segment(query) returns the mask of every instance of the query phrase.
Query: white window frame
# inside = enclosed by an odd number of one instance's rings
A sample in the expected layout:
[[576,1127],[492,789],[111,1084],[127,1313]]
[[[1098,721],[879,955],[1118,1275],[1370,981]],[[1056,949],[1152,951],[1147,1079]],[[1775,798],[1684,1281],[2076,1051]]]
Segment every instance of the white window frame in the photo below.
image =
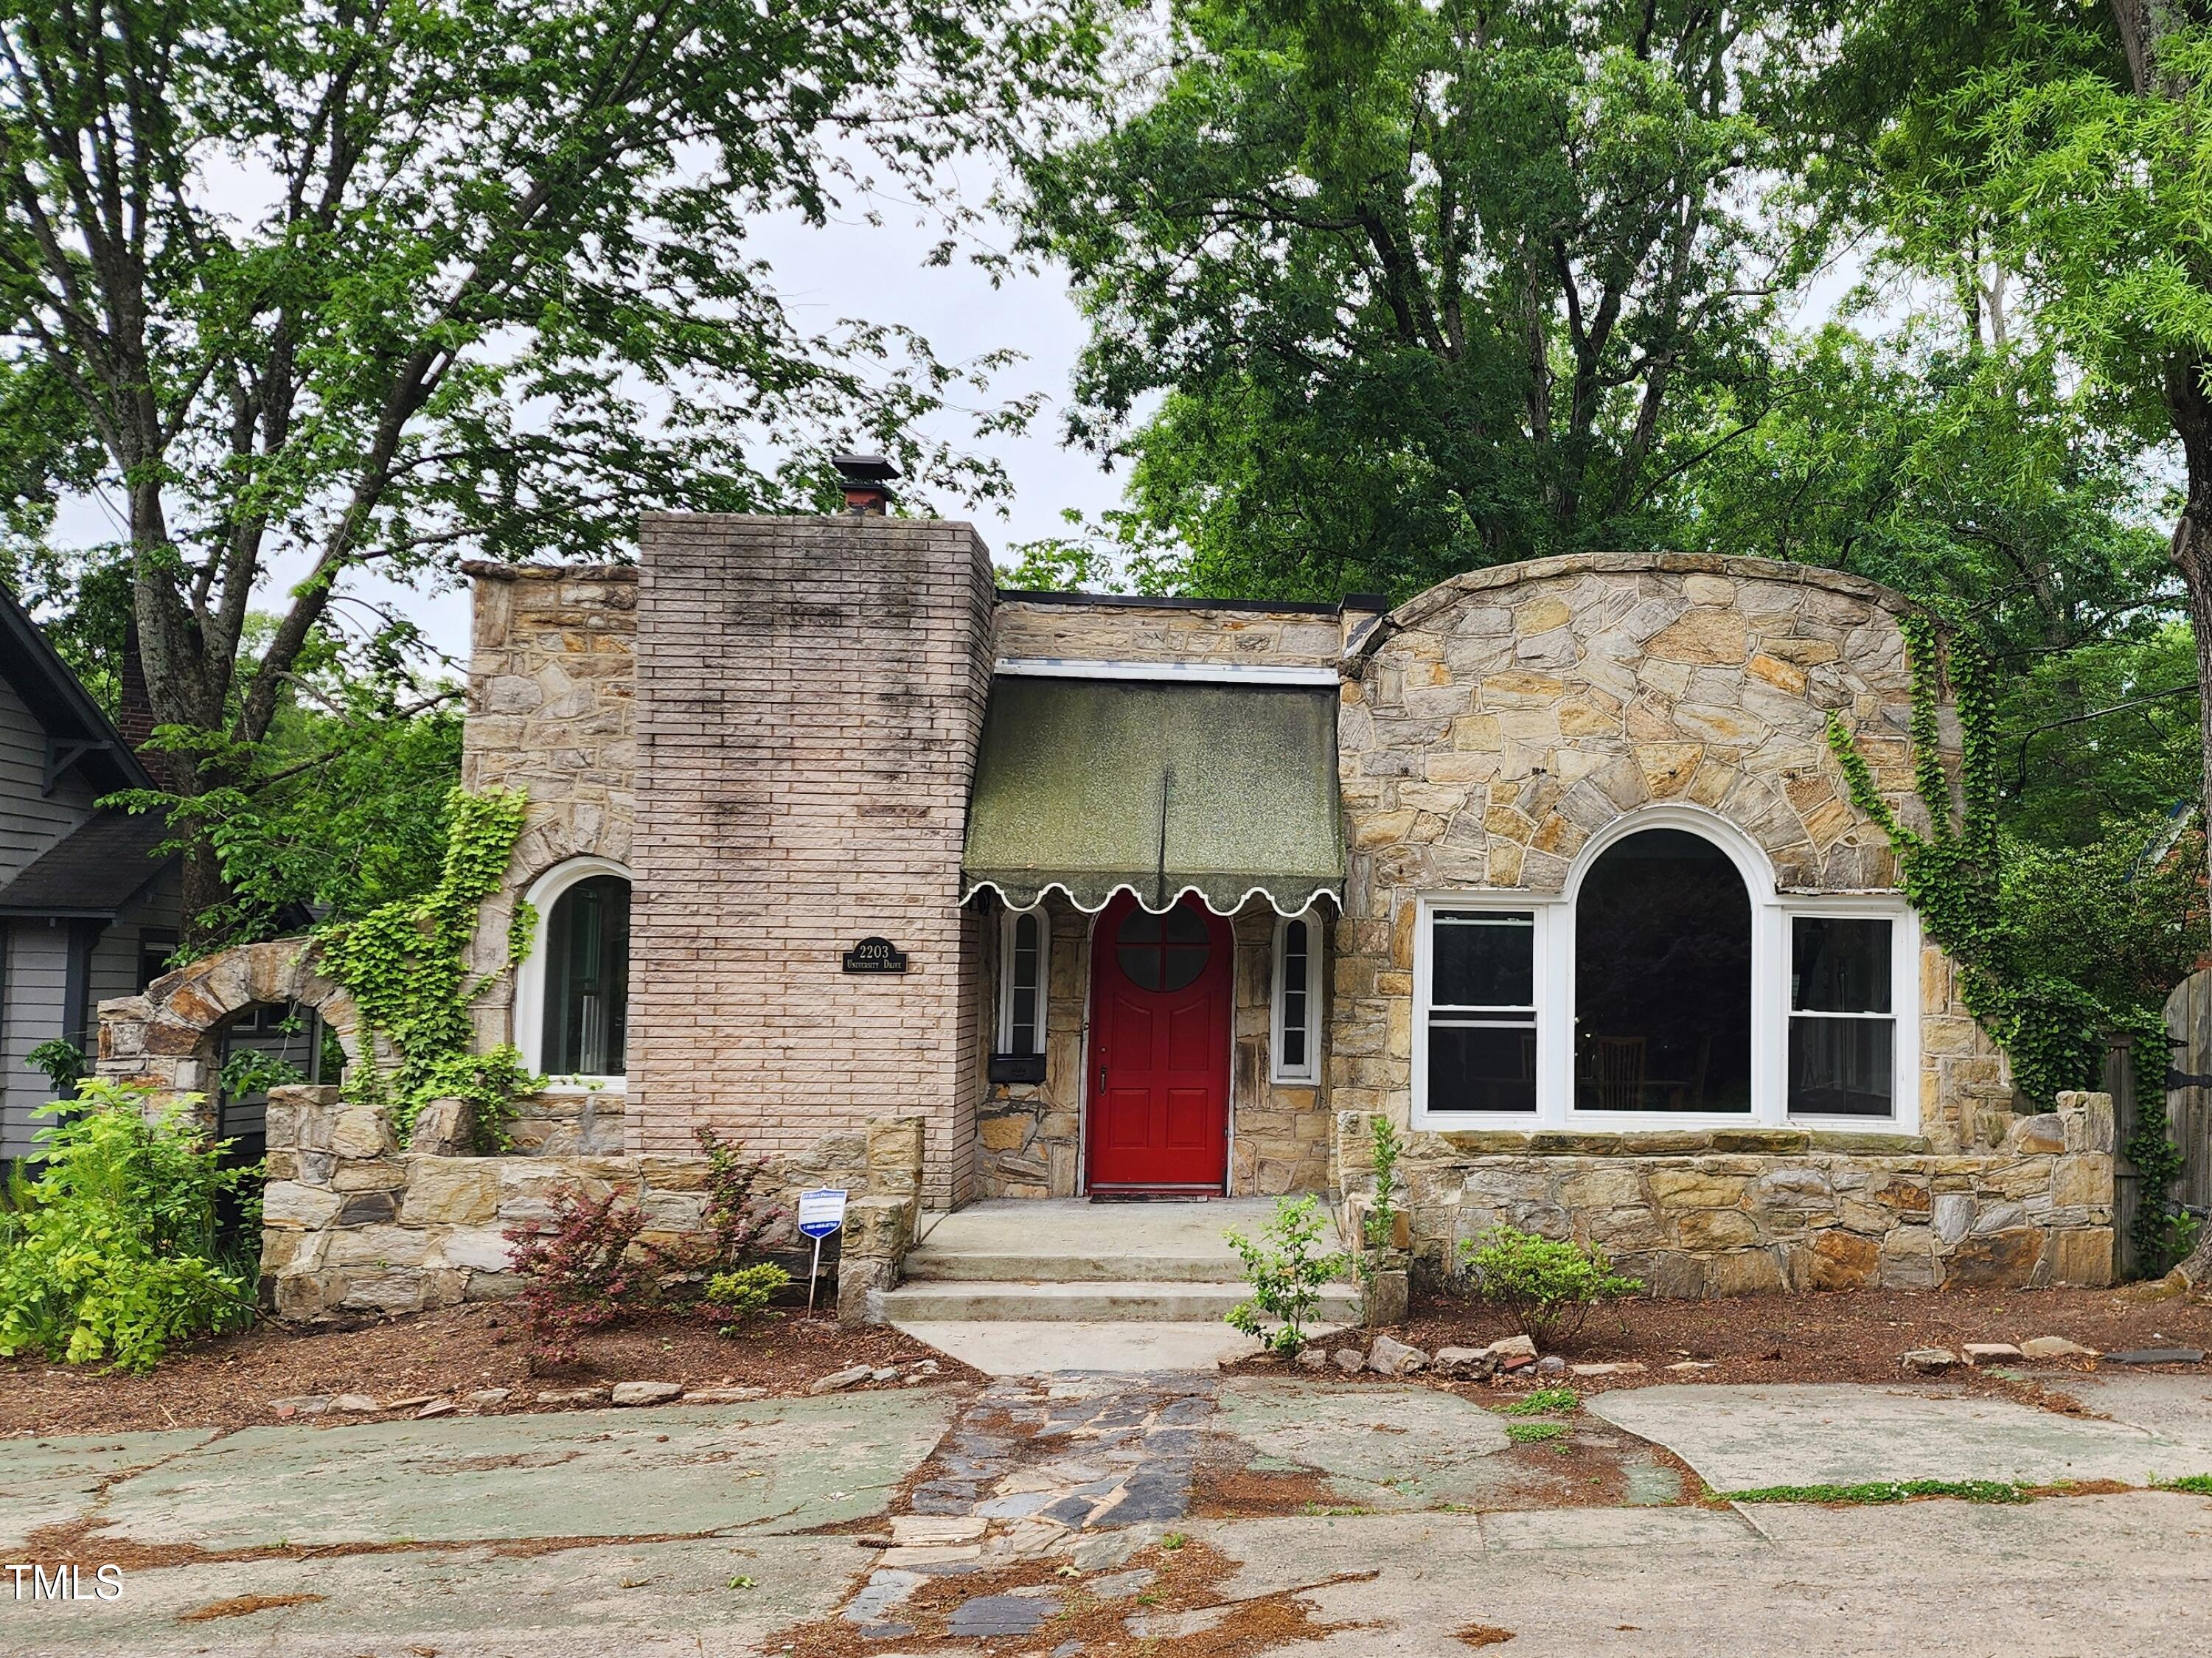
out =
[[[630,884],[634,907],[636,888],[628,866],[588,853],[566,859],[540,874],[525,891],[523,899],[535,909],[531,951],[517,967],[514,1037],[528,1071],[541,1072],[544,1057],[543,1031],[547,969],[545,961],[550,913],[560,897],[571,888],[593,877],[613,876]],[[544,1092],[550,1096],[627,1092],[626,1075],[549,1074]]]
[[998,984],[998,1034],[994,1054],[1004,1056],[1012,1055],[1015,941],[1015,929],[1021,916],[1035,917],[1038,933],[1036,1026],[1036,1056],[1047,1052],[1052,924],[1050,915],[1041,902],[1026,910],[1005,909],[1000,919]]
[[[1578,853],[1563,891],[1556,895],[1502,888],[1426,891],[1415,896],[1411,1121],[1417,1129],[1464,1132],[1561,1130],[1630,1133],[1725,1127],[1803,1127],[1826,1132],[1896,1135],[1919,1130],[1921,936],[1916,915],[1900,896],[1881,894],[1778,894],[1765,854],[1733,823],[1694,807],[1669,804],[1631,812],[1594,837]],[[1574,1074],[1576,907],[1583,881],[1604,852],[1633,834],[1669,827],[1698,835],[1725,853],[1743,876],[1751,898],[1751,1109],[1747,1112],[1601,1112],[1575,1108]],[[1430,1110],[1427,1077],[1434,917],[1440,911],[1480,908],[1533,913],[1537,1048],[1537,1101],[1534,1113]],[[1893,1016],[1895,1021],[1894,1115],[1881,1118],[1795,1115],[1787,1109],[1791,921],[1799,915],[1887,920],[1892,922]]]
[[[1277,915],[1273,935],[1269,1077],[1272,1083],[1309,1086],[1317,1084],[1321,1078],[1322,993],[1325,932],[1318,909],[1310,908],[1294,916]],[[1302,1065],[1291,1066],[1283,1060],[1286,980],[1285,935],[1292,921],[1306,926],[1305,979],[1305,1059]]]

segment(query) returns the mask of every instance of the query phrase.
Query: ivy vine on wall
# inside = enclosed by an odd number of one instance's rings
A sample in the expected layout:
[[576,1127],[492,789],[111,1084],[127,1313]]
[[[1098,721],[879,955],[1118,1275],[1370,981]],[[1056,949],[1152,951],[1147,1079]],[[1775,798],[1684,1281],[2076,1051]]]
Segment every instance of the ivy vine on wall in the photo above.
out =
[[476,794],[457,788],[449,799],[451,828],[438,883],[421,897],[396,902],[319,934],[327,969],[351,994],[362,1018],[363,1053],[380,1035],[397,1051],[400,1063],[388,1081],[369,1063],[355,1066],[345,1081],[349,1096],[387,1104],[395,1132],[404,1145],[422,1110],[434,1099],[459,1098],[470,1106],[478,1151],[503,1151],[513,1100],[543,1085],[510,1044],[476,1053],[470,1006],[489,985],[523,959],[535,928],[529,905],[518,904],[501,967],[482,978],[470,973],[468,955],[482,902],[496,892],[524,825],[526,798],[520,791],[495,787]]
[[[1996,707],[1992,665],[1978,641],[1962,631],[1944,631],[1929,614],[1913,614],[1900,620],[1911,680],[1911,710],[1909,726],[1915,792],[1929,822],[1925,834],[1902,823],[1876,786],[1870,766],[1838,713],[1830,714],[1826,738],[1843,770],[1853,804],[1883,830],[1898,858],[1901,885],[1928,934],[1954,962],[1964,1005],[2005,1051],[2020,1093],[2046,1108],[2059,1091],[2097,1088],[2111,1032],[2133,1034],[2142,1054],[2163,1054],[2163,1029],[2154,1011],[2109,1006],[2040,961],[2004,913],[1998,818]],[[2142,1178],[2136,1232],[2146,1262],[2160,1257],[2168,1248],[2168,1189],[2183,1160],[2168,1139],[2163,1093],[2152,1087],[2138,1091],[2136,1127],[2124,1149]],[[1955,793],[1942,754],[1940,708],[1947,681],[1960,720],[1961,766]]]

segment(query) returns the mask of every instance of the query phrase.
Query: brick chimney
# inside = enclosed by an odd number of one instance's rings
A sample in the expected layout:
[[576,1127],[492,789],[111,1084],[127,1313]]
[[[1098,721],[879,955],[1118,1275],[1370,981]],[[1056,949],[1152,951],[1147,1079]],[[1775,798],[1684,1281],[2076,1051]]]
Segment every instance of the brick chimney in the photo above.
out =
[[153,734],[155,722],[143,669],[138,629],[134,621],[126,626],[120,671],[119,702],[115,722],[119,733],[134,751],[139,750]]
[[884,516],[893,495],[890,483],[900,477],[896,468],[884,456],[840,453],[830,458],[842,481],[846,513],[857,516]]

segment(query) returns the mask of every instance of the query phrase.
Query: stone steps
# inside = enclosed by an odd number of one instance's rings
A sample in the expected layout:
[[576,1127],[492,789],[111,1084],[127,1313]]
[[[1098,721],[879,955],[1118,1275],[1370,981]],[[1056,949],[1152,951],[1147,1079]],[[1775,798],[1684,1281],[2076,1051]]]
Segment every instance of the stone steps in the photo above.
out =
[[[881,1296],[882,1316],[901,1327],[913,1322],[1030,1321],[1046,1322],[1083,1321],[1216,1322],[1250,1294],[1242,1281],[1182,1281],[1150,1278],[1063,1281],[968,1280],[913,1278]],[[1322,1291],[1319,1316],[1328,1322],[1348,1322],[1356,1313],[1356,1294],[1349,1285],[1335,1284]]]
[[902,1274],[906,1281],[981,1283],[1220,1283],[1238,1278],[1242,1269],[1236,1255],[1225,1249],[1217,1254],[1137,1254],[1126,1253],[1048,1254],[938,1248],[925,1243],[908,1255]]

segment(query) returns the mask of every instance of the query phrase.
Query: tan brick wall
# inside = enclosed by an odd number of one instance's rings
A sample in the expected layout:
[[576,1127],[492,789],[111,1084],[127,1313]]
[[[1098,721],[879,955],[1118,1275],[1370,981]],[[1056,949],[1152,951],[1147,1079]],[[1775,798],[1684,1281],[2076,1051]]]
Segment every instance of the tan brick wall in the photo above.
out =
[[1086,660],[1233,664],[1334,667],[1342,640],[1335,609],[1265,610],[1119,603],[1084,604],[1011,598],[998,606],[996,652],[1004,658],[1056,658]]
[[[643,520],[638,643],[641,814],[635,849],[629,1121],[640,1151],[683,1152],[703,1123],[770,1155],[795,1151],[825,1132],[894,1112],[927,1119],[926,1199],[937,1206],[966,1198],[974,1183],[974,1117],[981,1069],[977,920],[957,908],[966,797],[989,682],[992,586],[988,552],[969,525],[875,519],[648,515]],[[841,953],[867,935],[883,935],[909,955],[905,975],[843,975]]]
[[[572,857],[589,854],[628,865],[635,823],[636,570],[621,566],[544,568],[470,563],[475,598],[461,780],[472,791],[499,786],[524,789],[529,799],[525,830],[514,850],[502,892],[484,907],[472,964],[489,974],[503,960],[509,918],[518,898],[541,873]],[[501,974],[490,983],[473,1009],[479,1038],[485,1046],[513,1041],[513,975]]]

